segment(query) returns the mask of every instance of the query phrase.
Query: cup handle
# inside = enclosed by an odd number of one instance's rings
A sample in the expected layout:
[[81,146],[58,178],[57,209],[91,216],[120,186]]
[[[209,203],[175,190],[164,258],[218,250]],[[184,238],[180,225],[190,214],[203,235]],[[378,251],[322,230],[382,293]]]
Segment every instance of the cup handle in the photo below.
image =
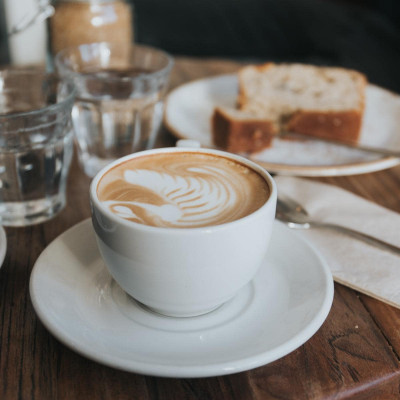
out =
[[185,148],[200,148],[201,146],[200,142],[194,140],[186,139],[181,139],[176,142],[176,147]]

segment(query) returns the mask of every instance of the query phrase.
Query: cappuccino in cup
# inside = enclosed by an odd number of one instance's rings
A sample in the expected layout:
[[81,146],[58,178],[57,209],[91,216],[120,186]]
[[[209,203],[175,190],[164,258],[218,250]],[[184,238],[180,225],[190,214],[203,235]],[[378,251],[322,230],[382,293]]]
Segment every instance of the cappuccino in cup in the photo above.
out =
[[277,193],[276,185],[271,177],[264,169],[252,162],[237,155],[209,149],[168,148],[135,153],[115,161],[98,173],[91,183],[90,194],[92,209],[92,220],[99,251],[109,272],[126,293],[152,310],[165,315],[178,317],[199,315],[212,311],[233,297],[241,288],[252,280],[265,258],[274,221]]
[[117,165],[105,173],[100,180],[97,187],[97,196],[103,206],[119,217],[141,224],[160,227],[177,228],[191,228],[218,225],[238,220],[256,211],[266,202],[270,195],[270,188],[264,178],[257,172],[240,162],[220,156],[204,153],[180,152],[175,154],[153,154],[134,158]]

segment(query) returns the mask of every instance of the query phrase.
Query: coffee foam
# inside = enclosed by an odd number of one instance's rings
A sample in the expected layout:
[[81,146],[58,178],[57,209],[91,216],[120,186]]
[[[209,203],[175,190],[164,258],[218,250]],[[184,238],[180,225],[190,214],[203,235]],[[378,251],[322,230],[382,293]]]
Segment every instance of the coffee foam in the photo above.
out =
[[256,172],[242,164],[223,157],[200,153],[178,152],[180,153],[162,153],[139,157],[118,165],[106,173],[101,179],[97,188],[97,195],[102,204],[116,215],[122,218],[147,225],[164,227],[187,228],[216,225],[236,220],[250,214],[262,206],[269,197],[269,188],[267,182]]

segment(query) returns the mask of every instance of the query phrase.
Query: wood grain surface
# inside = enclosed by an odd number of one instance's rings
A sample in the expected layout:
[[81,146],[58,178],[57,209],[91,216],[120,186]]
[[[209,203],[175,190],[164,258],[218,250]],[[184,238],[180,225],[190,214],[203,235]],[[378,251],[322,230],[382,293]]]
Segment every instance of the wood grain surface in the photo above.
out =
[[[68,181],[68,205],[59,215],[44,224],[23,228],[6,228],[8,247],[5,261],[0,271],[0,399],[70,400],[85,399],[145,399],[255,399],[400,399],[400,311],[336,283],[333,306],[327,319],[319,331],[305,344],[287,356],[268,365],[249,371],[221,377],[201,379],[164,379],[124,372],[101,365],[83,357],[58,342],[44,327],[34,312],[29,295],[29,278],[34,263],[46,246],[61,233],[90,215],[88,190],[90,181],[82,172],[74,158]],[[395,211],[400,212],[400,166],[371,174],[342,177],[317,178],[320,181],[339,186]],[[236,71],[241,64],[224,60],[202,60],[182,58],[176,60],[170,88],[193,79]],[[165,130],[159,145],[174,144],[174,139]]]

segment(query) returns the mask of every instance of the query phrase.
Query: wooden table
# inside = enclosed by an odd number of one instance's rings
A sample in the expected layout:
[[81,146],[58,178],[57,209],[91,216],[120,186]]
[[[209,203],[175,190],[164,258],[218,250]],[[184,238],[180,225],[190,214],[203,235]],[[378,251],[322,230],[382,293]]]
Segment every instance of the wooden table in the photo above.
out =
[[[287,356],[270,364],[250,371],[227,376],[203,379],[170,379],[150,377],[120,371],[98,364],[80,356],[56,340],[44,327],[35,314],[29,295],[29,277],[36,259],[49,243],[68,228],[90,216],[88,191],[90,180],[82,172],[74,159],[68,182],[68,205],[58,216],[44,224],[23,228],[7,228],[8,248],[5,261],[0,271],[0,399],[34,399],[38,400],[55,399],[218,399],[386,399],[400,399],[400,310],[336,284],[333,306],[327,319],[318,332],[305,344]],[[356,176],[324,178],[318,180],[342,187],[395,211],[400,212],[400,166],[385,171]],[[178,59],[173,73],[171,88],[193,79],[237,70],[240,64],[227,61]],[[163,132],[163,144],[171,144],[175,141],[168,133]]]

